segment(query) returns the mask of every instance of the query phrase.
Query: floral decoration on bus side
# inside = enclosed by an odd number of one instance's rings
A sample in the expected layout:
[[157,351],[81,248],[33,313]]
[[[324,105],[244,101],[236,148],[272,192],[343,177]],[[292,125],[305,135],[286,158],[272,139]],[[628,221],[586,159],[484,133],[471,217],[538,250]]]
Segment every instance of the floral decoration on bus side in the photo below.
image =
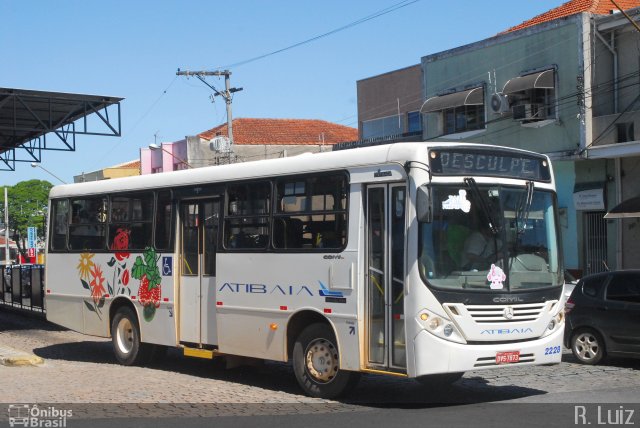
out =
[[131,276],[136,279],[140,280],[140,285],[138,291],[139,301],[144,307],[143,313],[145,321],[151,321],[155,315],[156,309],[160,306],[161,292],[161,277],[158,265],[160,257],[153,248],[147,247],[143,254],[144,258],[138,255],[131,270]]
[[115,250],[115,256],[118,261],[122,261],[130,257],[130,253],[127,251],[129,247],[129,240],[130,230],[123,228],[118,228],[111,247],[112,250]]
[[138,292],[138,299],[143,308],[143,316],[146,321],[150,321],[154,318],[156,310],[160,305],[161,295],[161,277],[158,265],[160,257],[153,248],[147,247],[144,251],[142,256],[137,256],[131,268],[127,267],[131,255],[128,250],[130,230],[118,227],[111,248],[114,252],[114,256],[106,264],[113,271],[109,272],[112,281],[106,280],[103,267],[94,261],[95,253],[81,253],[77,268],[83,288],[89,290],[92,302],[85,301],[86,308],[95,313],[101,318],[106,295],[132,295],[132,285],[129,280],[133,278],[140,281]]
[[91,303],[85,300],[84,302],[87,309],[97,314],[100,319],[101,317],[101,309],[104,305],[105,301],[105,295],[106,291],[104,287],[105,279],[101,267],[93,262],[94,253],[82,253],[77,267],[80,277],[82,287],[90,291],[90,295],[92,299]]

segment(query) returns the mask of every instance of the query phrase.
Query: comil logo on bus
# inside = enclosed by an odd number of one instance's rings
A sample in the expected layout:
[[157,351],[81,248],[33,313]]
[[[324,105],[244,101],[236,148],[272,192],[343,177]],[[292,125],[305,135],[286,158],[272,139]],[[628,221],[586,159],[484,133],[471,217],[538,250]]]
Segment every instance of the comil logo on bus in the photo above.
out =
[[73,417],[72,410],[64,409],[60,409],[53,406],[49,406],[41,408],[36,404],[32,405],[24,404],[12,404],[8,406],[9,423],[10,427],[49,427],[54,428],[67,426],[67,419]]

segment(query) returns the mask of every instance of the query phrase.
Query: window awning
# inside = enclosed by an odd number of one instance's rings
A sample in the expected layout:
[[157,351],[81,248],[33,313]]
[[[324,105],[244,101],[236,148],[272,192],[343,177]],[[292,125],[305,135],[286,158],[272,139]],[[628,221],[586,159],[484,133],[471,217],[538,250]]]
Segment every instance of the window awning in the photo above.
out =
[[532,89],[552,89],[555,87],[554,70],[550,69],[537,73],[535,73],[513,78],[506,83],[502,91],[503,94],[511,94]]
[[421,107],[421,113],[428,113],[466,105],[484,105],[484,92],[483,87],[478,87],[472,89],[445,95],[432,97],[426,100]]

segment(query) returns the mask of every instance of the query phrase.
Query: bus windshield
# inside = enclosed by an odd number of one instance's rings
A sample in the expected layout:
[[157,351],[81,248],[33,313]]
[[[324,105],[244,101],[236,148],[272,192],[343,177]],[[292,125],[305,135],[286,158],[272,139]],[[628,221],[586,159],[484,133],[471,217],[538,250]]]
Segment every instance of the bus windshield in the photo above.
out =
[[433,218],[431,222],[420,223],[419,258],[420,273],[426,284],[436,288],[482,290],[499,292],[532,290],[562,285],[562,268],[560,260],[555,217],[555,200],[553,192],[534,189],[532,181],[521,187],[493,185],[477,185],[473,179],[467,179],[463,185],[433,185],[431,192],[433,203]]

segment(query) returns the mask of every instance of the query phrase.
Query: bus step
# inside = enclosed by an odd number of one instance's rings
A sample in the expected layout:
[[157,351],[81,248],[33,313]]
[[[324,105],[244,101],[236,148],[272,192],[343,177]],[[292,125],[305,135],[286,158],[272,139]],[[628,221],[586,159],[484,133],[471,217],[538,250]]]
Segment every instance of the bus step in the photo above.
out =
[[185,356],[208,359],[213,359],[215,355],[214,351],[205,349],[192,348],[184,347],[184,356]]

